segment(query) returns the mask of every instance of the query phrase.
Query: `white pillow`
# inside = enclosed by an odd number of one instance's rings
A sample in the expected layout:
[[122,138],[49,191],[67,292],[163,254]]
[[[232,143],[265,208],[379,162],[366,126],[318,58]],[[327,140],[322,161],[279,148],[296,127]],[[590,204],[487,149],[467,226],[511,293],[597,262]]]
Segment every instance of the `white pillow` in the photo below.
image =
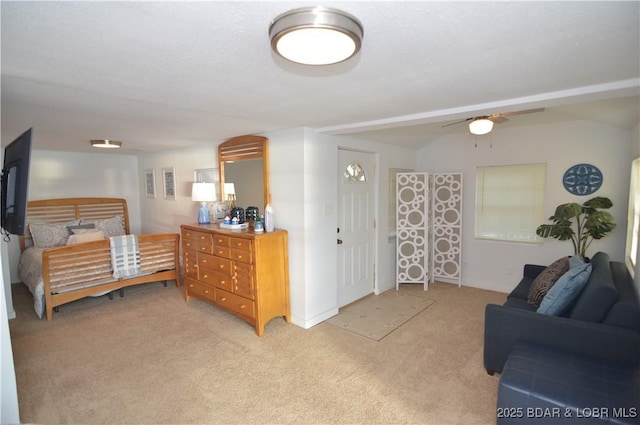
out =
[[105,239],[105,235],[104,235],[103,231],[96,231],[92,232],[78,234],[74,234],[68,237],[67,245],[70,245],[85,242],[100,240]]

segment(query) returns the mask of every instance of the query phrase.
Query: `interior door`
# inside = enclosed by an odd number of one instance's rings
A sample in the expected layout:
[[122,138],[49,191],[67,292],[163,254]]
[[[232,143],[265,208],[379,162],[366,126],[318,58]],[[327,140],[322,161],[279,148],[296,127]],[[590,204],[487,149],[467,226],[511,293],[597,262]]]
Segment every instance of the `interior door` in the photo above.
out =
[[338,250],[338,306],[342,307],[374,292],[374,181],[375,159],[374,154],[339,149],[338,178],[338,231],[337,236]]

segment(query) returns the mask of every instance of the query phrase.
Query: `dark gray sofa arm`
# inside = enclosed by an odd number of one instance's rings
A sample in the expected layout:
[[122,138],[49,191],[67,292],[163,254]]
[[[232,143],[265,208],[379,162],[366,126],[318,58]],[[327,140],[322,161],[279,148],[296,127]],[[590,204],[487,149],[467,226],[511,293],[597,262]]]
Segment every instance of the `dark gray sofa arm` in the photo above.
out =
[[525,341],[613,362],[624,366],[637,367],[640,363],[640,334],[627,329],[596,323],[590,323],[561,317],[551,316],[510,307],[488,304],[485,309],[484,360],[484,365],[488,373],[501,372],[512,348],[516,343]]

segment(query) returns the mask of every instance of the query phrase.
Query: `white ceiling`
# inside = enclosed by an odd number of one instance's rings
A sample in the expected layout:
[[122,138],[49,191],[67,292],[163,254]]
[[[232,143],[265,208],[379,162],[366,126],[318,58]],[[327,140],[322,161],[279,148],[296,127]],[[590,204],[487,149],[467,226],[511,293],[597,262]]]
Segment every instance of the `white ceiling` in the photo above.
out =
[[397,145],[419,147],[447,133],[468,131],[464,125],[441,128],[445,124],[476,115],[545,107],[544,112],[513,117],[496,128],[576,118],[595,119],[630,129],[639,122],[640,64],[640,2],[475,2],[389,1],[327,2],[321,4],[351,13],[362,22],[365,34],[362,50],[353,61],[325,67],[307,67],[286,62],[271,52],[268,31],[270,20],[289,9],[318,3],[301,1],[101,2],[17,2],[1,1],[2,143],[6,144],[30,126],[34,127],[34,148],[70,151],[90,151],[89,139],[106,138],[124,141],[123,153],[136,154],[223,140],[234,136],[305,126],[331,134],[348,134]]

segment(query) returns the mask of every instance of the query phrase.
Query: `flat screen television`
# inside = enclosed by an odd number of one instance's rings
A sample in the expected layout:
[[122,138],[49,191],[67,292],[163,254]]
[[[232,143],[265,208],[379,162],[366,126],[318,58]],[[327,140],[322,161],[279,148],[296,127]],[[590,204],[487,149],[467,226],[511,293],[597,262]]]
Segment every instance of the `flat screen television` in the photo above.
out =
[[26,228],[26,218],[28,195],[29,171],[31,150],[32,128],[31,127],[4,148],[4,161],[2,170],[1,187],[2,191],[1,198],[1,225],[3,234],[24,235]]

